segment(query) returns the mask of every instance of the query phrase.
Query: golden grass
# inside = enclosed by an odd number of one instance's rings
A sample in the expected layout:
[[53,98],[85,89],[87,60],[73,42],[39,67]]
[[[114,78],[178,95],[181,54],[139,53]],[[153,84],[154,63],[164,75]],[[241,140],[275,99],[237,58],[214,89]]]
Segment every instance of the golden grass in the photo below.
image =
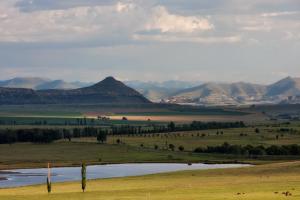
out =
[[115,120],[122,120],[123,117],[125,117],[129,120],[136,121],[147,121],[149,118],[151,121],[168,122],[173,121],[179,123],[177,122],[185,123],[195,121],[201,121],[205,122],[216,121],[226,122],[233,121],[244,121],[249,123],[265,121],[266,120],[265,116],[264,116],[260,114],[251,114],[247,115],[160,115],[116,115],[108,116],[110,119]]

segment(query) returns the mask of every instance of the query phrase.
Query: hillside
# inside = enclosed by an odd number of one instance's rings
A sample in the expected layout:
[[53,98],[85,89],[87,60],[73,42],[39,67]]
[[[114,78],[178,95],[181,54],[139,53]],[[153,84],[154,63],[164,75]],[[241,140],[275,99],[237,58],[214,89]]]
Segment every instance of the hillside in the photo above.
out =
[[134,81],[126,81],[125,84],[133,88],[141,93],[141,94],[149,99],[154,102],[159,102],[163,99],[165,99],[171,96],[175,93],[181,90],[189,88],[196,86],[200,84],[200,82],[194,82],[173,80],[169,80],[169,81],[160,82],[156,82],[150,81],[152,82]]
[[21,77],[17,77],[9,80],[1,81],[0,83],[0,87],[15,88],[23,88],[32,89],[36,89],[36,87],[42,84],[44,84],[50,81],[51,80],[37,77],[29,77],[25,78]]
[[272,97],[277,96],[282,97],[291,96],[295,96],[300,95],[300,78],[296,78],[288,77],[286,78],[281,80],[269,86],[268,86],[266,95]]
[[175,94],[169,101],[174,101],[178,103],[190,103],[213,104],[237,104],[242,102],[249,101],[262,98],[265,91],[265,86],[240,82],[238,83],[227,84],[219,83],[208,83],[192,88],[180,91]]
[[0,88],[0,104],[35,104],[39,103],[44,104],[88,104],[109,103],[132,104],[149,103],[151,102],[133,89],[128,87],[121,82],[116,80],[112,77],[108,77],[102,81],[92,86],[78,89],[64,90],[59,89],[53,90],[38,90],[26,89]]
[[52,80],[43,78],[35,77],[19,77],[11,79],[8,80],[0,81],[0,87],[13,88],[22,88],[38,90],[53,89],[74,89],[91,85],[90,83],[76,82],[66,82],[62,80]]
[[39,85],[34,88],[35,89],[39,90],[54,89],[73,89],[78,88],[78,86],[74,84],[66,82],[62,80],[55,80],[53,81],[47,82]]
[[179,91],[172,96],[167,99],[167,102],[174,103],[183,103],[206,104],[216,105],[233,104],[241,104],[264,103],[278,103],[282,102],[287,103],[294,103],[300,94],[300,78],[294,78],[288,77],[268,86],[255,84],[241,82],[229,84],[223,83],[206,83],[199,86]]

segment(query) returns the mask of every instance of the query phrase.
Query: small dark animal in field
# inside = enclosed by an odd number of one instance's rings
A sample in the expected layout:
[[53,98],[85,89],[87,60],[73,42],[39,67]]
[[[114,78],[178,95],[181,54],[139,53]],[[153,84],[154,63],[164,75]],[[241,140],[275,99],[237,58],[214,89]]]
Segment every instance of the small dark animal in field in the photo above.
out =
[[288,191],[284,192],[282,192],[283,195],[288,196],[292,196],[292,194]]

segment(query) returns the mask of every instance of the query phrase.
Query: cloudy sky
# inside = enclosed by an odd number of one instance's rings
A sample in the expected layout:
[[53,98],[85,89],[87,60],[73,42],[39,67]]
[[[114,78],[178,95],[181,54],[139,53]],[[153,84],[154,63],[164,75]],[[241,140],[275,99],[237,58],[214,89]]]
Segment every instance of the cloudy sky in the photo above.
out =
[[287,76],[300,76],[300,0],[295,0],[0,0],[0,79],[6,79],[18,76],[36,76],[57,79],[89,81],[97,81],[108,75],[112,75],[122,80],[167,80],[172,79],[202,81],[247,81],[261,83],[269,83]]

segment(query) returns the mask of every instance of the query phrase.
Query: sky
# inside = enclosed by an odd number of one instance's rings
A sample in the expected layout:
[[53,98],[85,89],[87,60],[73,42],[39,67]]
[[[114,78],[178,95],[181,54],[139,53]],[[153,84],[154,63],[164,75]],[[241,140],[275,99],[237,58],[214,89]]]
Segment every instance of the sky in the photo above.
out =
[[120,0],[0,0],[0,80],[16,77],[41,77],[74,81],[96,82],[107,76],[114,76],[121,80],[161,81],[168,80],[179,80],[233,82],[241,81],[268,84],[287,76],[300,77],[300,0],[294,0]]

